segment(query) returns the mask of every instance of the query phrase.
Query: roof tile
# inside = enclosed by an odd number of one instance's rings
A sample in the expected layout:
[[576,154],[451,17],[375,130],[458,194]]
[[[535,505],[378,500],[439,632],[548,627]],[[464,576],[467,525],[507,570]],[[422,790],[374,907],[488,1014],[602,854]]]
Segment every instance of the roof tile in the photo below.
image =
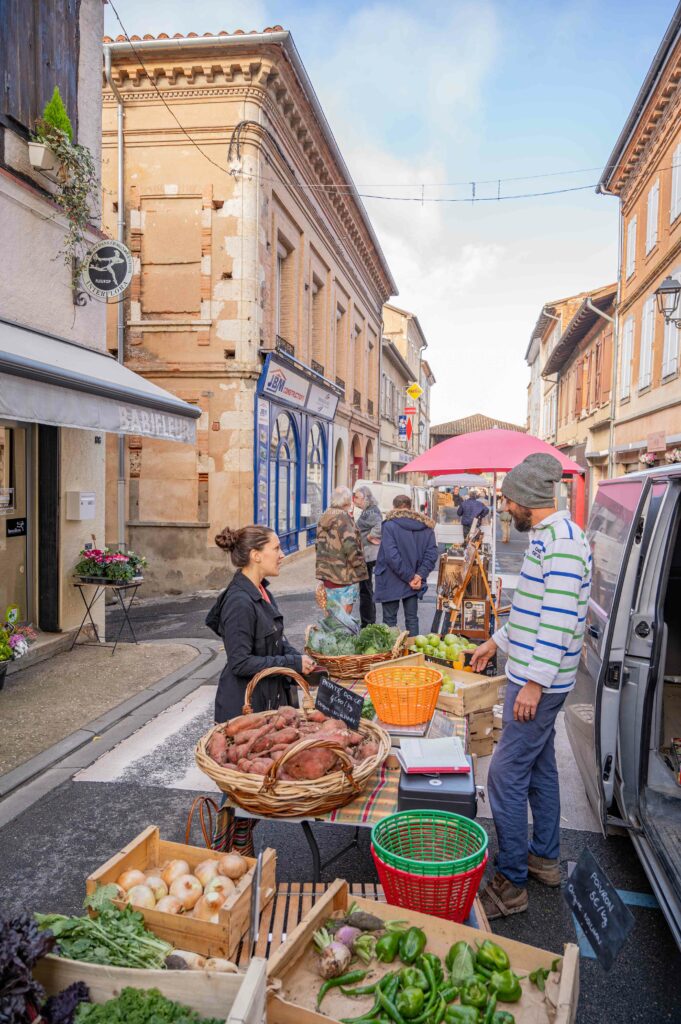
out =
[[[259,29],[252,29],[247,31],[240,28],[230,32],[223,30],[216,32],[204,32],[201,36],[196,32],[190,32],[185,35],[181,33],[175,33],[172,37],[163,31],[156,36],[149,33],[140,36],[135,34],[130,37],[130,41],[147,41],[160,40],[206,38],[236,36],[251,34],[267,34],[285,31],[280,24]],[[120,34],[115,37],[103,36],[103,43],[122,42],[128,41],[125,35]]]
[[501,421],[482,414],[475,414],[445,423],[431,426],[430,430],[431,436],[436,436],[442,439],[494,428],[526,432],[526,426]]

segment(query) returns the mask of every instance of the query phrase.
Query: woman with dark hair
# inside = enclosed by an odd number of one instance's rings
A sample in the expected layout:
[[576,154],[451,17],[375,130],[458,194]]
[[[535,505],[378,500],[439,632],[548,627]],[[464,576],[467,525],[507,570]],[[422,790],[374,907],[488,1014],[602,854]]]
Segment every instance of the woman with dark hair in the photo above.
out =
[[[283,616],[268,588],[268,577],[278,576],[284,557],[277,534],[266,526],[250,525],[237,530],[226,528],[215,537],[216,545],[228,552],[237,571],[211,613],[209,625],[222,637],[228,660],[219,680],[215,706],[216,722],[224,722],[241,714],[247,685],[251,678],[264,669],[274,667],[290,668],[304,674],[312,672],[315,666],[312,659],[296,650],[285,638]],[[258,712],[297,702],[295,684],[286,677],[271,676],[259,683],[251,700],[254,712]]]
[[[214,538],[218,547],[228,552],[237,571],[207,617],[206,623],[222,638],[227,656],[227,663],[220,676],[215,703],[215,721],[221,723],[242,715],[247,684],[258,672],[271,667],[291,668],[302,674],[311,673],[315,667],[314,660],[296,650],[284,636],[283,616],[268,588],[268,578],[279,574],[284,557],[277,534],[268,528],[252,524],[236,531],[226,528]],[[273,675],[263,680],[257,685],[250,702],[255,713],[287,705],[297,706],[296,684],[290,677]],[[225,840],[225,849],[233,848],[248,856],[254,856],[252,832],[255,825],[253,820],[236,819],[230,809]]]

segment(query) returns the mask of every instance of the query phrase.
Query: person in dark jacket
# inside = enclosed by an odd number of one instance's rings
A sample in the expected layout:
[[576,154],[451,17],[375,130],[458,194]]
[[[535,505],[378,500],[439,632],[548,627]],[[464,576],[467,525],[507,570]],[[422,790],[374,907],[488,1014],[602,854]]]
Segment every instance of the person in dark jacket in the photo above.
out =
[[362,511],[356,521],[356,525],[362,539],[363,553],[369,578],[359,583],[359,604],[361,627],[376,623],[376,612],[373,588],[373,573],[379,549],[383,517],[372,491],[368,486],[362,485],[356,487],[353,493],[354,504]]
[[461,503],[457,509],[457,514],[461,519],[463,527],[464,539],[467,537],[474,519],[478,518],[480,523],[489,513],[489,508],[479,498],[478,491],[474,489],[469,492],[469,496]]
[[[306,675],[314,670],[315,664],[311,658],[300,653],[286,640],[282,615],[273,596],[269,593],[267,577],[279,575],[283,557],[278,537],[274,531],[260,525],[250,525],[238,530],[225,529],[214,538],[218,547],[230,553],[231,560],[237,571],[205,621],[222,637],[228,661],[220,676],[215,703],[215,721],[221,723],[242,715],[247,683],[260,671],[274,667],[289,668]],[[285,705],[297,705],[296,683],[289,677],[270,676],[258,683],[249,701],[255,713]],[[227,831],[226,849],[232,848],[247,856],[254,856],[253,837],[254,820],[236,818],[230,810]]]
[[393,501],[393,511],[386,516],[382,531],[382,537],[374,573],[374,589],[376,602],[382,602],[383,622],[389,626],[396,626],[400,600],[403,605],[406,628],[411,636],[419,635],[418,610],[418,600],[426,594],[428,576],[438,562],[438,552],[433,521],[420,512],[412,511],[410,498],[406,495],[398,495]]

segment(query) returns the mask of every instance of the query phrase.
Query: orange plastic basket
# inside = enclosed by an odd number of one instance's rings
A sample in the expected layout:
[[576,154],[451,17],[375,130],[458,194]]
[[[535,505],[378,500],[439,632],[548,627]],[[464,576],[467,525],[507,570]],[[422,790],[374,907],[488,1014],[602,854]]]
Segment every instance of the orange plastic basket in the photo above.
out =
[[441,687],[443,676],[439,670],[423,666],[395,666],[385,665],[369,671],[364,678],[368,692],[380,721],[392,725],[416,725],[429,721],[434,712]]

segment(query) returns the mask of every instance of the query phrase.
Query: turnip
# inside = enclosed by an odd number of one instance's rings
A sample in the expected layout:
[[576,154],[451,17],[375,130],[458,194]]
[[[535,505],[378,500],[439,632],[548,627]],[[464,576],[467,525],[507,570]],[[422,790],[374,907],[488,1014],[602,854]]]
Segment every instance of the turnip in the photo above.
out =
[[313,934],[313,942],[320,955],[319,960],[319,972],[322,978],[329,979],[339,977],[347,971],[352,958],[351,950],[341,942],[333,939],[327,929],[323,928]]
[[362,934],[361,929],[347,925],[343,925],[335,932],[334,939],[346,946],[351,950],[356,939],[358,939]]

